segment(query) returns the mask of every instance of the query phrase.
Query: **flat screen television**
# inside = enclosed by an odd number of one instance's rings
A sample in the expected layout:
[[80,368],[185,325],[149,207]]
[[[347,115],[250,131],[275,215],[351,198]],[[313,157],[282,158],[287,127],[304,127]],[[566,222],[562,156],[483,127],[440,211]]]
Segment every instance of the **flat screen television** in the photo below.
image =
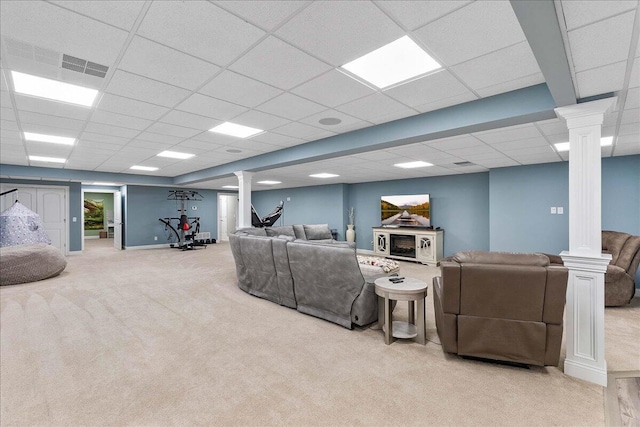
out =
[[429,194],[422,194],[418,195],[403,195],[381,196],[381,223],[383,226],[426,227],[431,227],[430,208],[430,198]]

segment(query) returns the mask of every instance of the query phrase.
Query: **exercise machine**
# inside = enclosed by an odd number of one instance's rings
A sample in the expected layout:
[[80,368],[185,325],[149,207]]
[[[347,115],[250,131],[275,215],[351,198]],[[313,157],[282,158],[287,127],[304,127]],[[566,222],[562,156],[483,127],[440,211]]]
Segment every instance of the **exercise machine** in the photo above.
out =
[[280,201],[280,202],[272,212],[263,217],[259,216],[252,204],[251,208],[252,218],[252,223],[253,227],[260,227],[258,228],[273,226],[279,218],[283,215],[284,209],[284,201]]
[[189,202],[196,201],[202,201],[203,197],[196,191],[192,190],[170,190],[167,200],[174,200],[180,202],[179,217],[171,217],[159,218],[159,221],[165,225],[165,231],[168,232],[168,240],[171,241],[175,237],[177,243],[170,243],[170,247],[185,250],[191,250],[200,247],[206,248],[206,244],[215,243],[215,239],[209,239],[199,238],[201,234],[206,234],[200,232],[200,217],[189,217],[186,213],[186,206]]

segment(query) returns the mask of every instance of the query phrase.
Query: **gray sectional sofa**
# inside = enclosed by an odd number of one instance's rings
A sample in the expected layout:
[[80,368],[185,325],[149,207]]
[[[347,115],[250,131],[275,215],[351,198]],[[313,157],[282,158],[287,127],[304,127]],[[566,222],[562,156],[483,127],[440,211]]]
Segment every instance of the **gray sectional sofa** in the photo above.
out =
[[364,326],[377,320],[377,300],[373,281],[380,276],[397,274],[397,272],[384,273],[380,270],[375,274],[361,272],[354,244],[332,240],[329,228],[325,225],[300,225],[266,228],[251,228],[241,229],[229,236],[231,249],[235,260],[239,287],[248,293],[349,328],[355,325]]

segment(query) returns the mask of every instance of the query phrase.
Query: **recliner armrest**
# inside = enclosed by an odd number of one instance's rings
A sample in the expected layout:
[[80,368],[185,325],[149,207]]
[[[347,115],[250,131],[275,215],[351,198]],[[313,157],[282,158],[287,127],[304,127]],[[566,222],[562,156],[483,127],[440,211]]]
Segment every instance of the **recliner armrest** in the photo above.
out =
[[442,261],[441,264],[442,298],[442,308],[444,313],[456,314],[460,314],[460,283],[461,267],[457,262],[451,261]]

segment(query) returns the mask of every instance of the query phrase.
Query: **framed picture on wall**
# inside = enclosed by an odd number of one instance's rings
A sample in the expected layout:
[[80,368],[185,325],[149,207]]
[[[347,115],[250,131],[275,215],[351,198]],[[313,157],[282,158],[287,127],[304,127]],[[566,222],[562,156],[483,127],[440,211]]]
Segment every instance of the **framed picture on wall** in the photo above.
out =
[[104,229],[104,199],[97,200],[93,199],[84,199],[84,230],[100,230]]

